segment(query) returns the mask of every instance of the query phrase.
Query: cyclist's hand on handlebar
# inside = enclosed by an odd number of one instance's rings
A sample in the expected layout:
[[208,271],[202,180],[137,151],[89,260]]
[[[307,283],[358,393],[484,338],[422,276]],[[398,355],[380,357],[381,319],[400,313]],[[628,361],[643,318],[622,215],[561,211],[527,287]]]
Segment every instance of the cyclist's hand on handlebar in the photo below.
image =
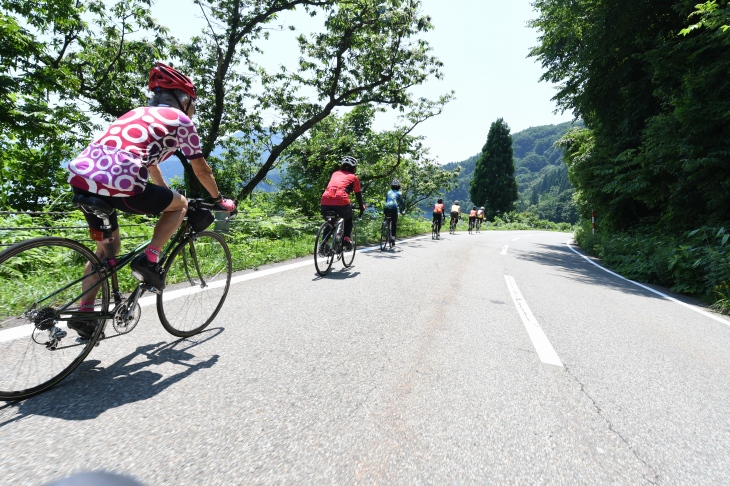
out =
[[235,211],[236,207],[236,201],[232,199],[224,198],[226,197],[221,196],[220,200],[214,202],[221,209],[226,211],[230,213]]

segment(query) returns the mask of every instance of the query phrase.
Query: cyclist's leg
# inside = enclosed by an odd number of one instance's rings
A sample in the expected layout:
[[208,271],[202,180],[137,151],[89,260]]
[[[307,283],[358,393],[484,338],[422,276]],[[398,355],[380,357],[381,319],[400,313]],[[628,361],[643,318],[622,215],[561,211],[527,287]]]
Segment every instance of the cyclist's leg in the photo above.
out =
[[155,227],[152,239],[146,251],[135,258],[130,265],[134,277],[160,290],[164,289],[165,281],[158,264],[159,253],[181,224],[187,209],[187,199],[166,187],[153,184],[148,184],[140,195],[123,198],[112,198],[121,200],[114,206],[123,211],[132,214],[162,214]]
[[[112,234],[112,242],[103,243],[102,219],[95,215],[83,212],[85,218],[90,229],[90,236],[96,243],[95,255],[103,262],[108,258],[113,258],[119,253],[121,246],[117,214],[115,210],[109,217]],[[80,283],[83,295],[78,304],[78,310],[82,312],[93,312],[101,284],[98,275],[98,271],[94,269],[91,261],[87,261],[84,270],[84,275],[91,275]],[[68,321],[68,327],[74,330],[83,338],[91,338],[97,325],[90,321]],[[115,198],[101,196],[72,186],[74,194],[96,197],[114,206],[111,200]],[[106,248],[110,245],[114,254],[107,256]]]
[[162,215],[156,225],[153,234],[152,240],[150,244],[158,248],[163,248],[180,226],[187,211],[188,205],[187,198],[172,190],[173,196],[172,200],[167,207],[163,210]]
[[390,230],[391,228],[391,242],[396,238],[397,229],[398,213],[397,208],[396,210],[390,209],[384,209],[384,213],[386,217],[390,217],[391,223]]
[[338,216],[343,218],[344,222],[344,232],[343,237],[348,239],[351,237],[353,225],[353,214],[352,209],[350,205],[344,206],[336,206],[331,208],[338,214]]

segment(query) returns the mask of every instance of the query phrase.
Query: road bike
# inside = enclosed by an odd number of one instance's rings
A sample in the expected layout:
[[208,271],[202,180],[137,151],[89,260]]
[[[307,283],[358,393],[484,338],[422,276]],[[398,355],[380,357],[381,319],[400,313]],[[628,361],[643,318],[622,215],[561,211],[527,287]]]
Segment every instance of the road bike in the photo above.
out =
[[438,216],[433,218],[432,223],[432,239],[440,239],[440,221],[437,220]]
[[314,252],[314,261],[317,274],[324,277],[330,270],[335,260],[342,260],[344,268],[348,268],[352,266],[356,251],[356,230],[354,218],[352,232],[350,238],[351,246],[348,250],[344,248],[344,219],[340,217],[333,211],[329,211],[325,213],[325,221],[319,228],[315,239]]
[[479,233],[482,225],[482,219],[478,218],[477,217],[476,224],[476,232]]
[[469,234],[473,234],[473,231],[475,227],[475,223],[474,219],[470,218],[468,222],[468,232]]
[[450,234],[455,234],[457,223],[457,219],[452,217],[450,222],[450,226],[449,230]]
[[[74,240],[57,237],[43,237],[20,242],[0,253],[0,284],[3,290],[0,296],[0,400],[17,400],[29,397],[55,386],[81,364],[93,348],[103,341],[131,332],[140,320],[142,296],[148,290],[156,295],[157,312],[163,327],[172,335],[183,338],[198,334],[213,321],[225,301],[230,284],[232,271],[231,254],[223,236],[211,231],[195,231],[187,217],[160,256],[159,264],[164,276],[164,290],[156,289],[125,274],[121,275],[131,292],[125,299],[120,286],[120,271],[149,245],[149,239],[123,256],[101,260],[86,245]],[[103,239],[106,255],[113,254],[113,241],[109,217],[114,209],[97,197],[76,195],[73,202],[79,207],[100,217],[103,222]],[[76,333],[67,326],[70,321],[92,322],[97,326],[89,338],[76,337]],[[220,208],[203,200],[189,199],[189,211]],[[80,300],[96,296],[93,311],[79,311]],[[109,321],[113,332],[106,333]]]
[[394,239],[392,236],[392,216],[385,216],[385,218],[381,225],[380,250],[383,251],[389,247],[391,250],[394,246]]

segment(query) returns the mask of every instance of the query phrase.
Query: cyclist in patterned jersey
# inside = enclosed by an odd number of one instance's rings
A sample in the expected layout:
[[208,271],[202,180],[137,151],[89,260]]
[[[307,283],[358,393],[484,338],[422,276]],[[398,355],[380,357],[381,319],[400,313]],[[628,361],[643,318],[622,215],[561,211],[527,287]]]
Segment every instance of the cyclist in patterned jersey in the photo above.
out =
[[396,237],[397,231],[398,214],[404,214],[405,210],[405,203],[400,190],[401,186],[399,179],[394,179],[391,183],[391,190],[387,191],[384,209],[384,215],[391,217],[391,236],[390,243],[394,245]]
[[353,216],[349,194],[354,191],[360,210],[360,216],[361,218],[366,208],[362,198],[361,189],[359,180],[355,174],[358,162],[353,156],[344,156],[341,161],[341,168],[333,173],[327,187],[324,192],[321,199],[321,213],[325,218],[327,212],[333,211],[340,217],[344,218],[344,236],[343,241],[345,249],[349,251],[353,248],[350,239],[352,232],[353,224],[352,220]]
[[433,213],[433,220],[436,222],[438,229],[437,231],[440,232],[441,227],[443,223],[445,206],[442,198],[439,198],[434,206]]
[[[221,209],[231,212],[235,209],[235,201],[221,196],[211,169],[202,155],[199,136],[190,118],[195,113],[196,89],[191,80],[171,67],[159,62],[150,70],[149,88],[154,94],[148,106],[134,109],[115,120],[105,132],[68,165],[70,184],[74,193],[99,198],[115,209],[132,214],[162,214],[154,229],[152,240],[147,249],[131,262],[132,274],[138,279],[159,290],[164,289],[164,278],[158,264],[161,249],[180,226],[188,207],[186,198],[168,187],[157,165],[171,156],[179,149],[190,163],[197,178]],[[91,236],[97,243],[96,255],[105,258],[100,218],[92,214],[85,213]],[[71,321],[68,325],[83,337],[91,337],[95,327],[93,323]],[[113,248],[116,256],[121,248],[116,210],[109,217],[113,232]],[[93,291],[81,301],[80,311],[94,311],[95,296]]]

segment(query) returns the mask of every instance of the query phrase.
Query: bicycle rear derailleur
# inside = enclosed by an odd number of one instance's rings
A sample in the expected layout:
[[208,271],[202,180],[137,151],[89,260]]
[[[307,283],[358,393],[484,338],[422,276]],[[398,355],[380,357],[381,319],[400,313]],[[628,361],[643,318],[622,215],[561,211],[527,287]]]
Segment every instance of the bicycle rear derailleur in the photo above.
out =
[[[32,338],[37,344],[41,344],[51,351],[56,350],[62,338],[67,337],[67,332],[60,328],[56,327],[58,320],[57,313],[55,309],[48,307],[34,310],[27,314],[28,318],[32,321],[35,327],[33,331]],[[48,336],[48,340],[44,342],[41,336],[43,332],[47,332]]]

